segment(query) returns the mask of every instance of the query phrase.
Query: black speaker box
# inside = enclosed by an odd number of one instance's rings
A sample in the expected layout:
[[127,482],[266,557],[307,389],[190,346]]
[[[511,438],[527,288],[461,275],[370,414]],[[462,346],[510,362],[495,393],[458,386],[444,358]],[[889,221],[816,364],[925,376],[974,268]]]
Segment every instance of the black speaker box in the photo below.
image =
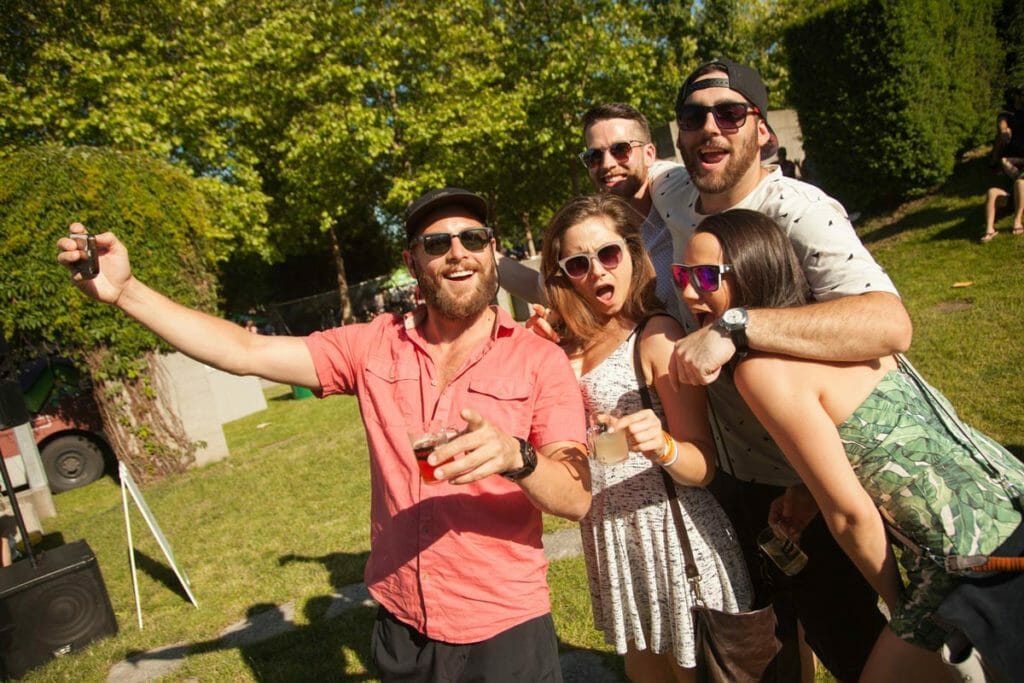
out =
[[26,558],[0,570],[0,659],[5,677],[17,677],[57,656],[78,650],[94,640],[117,633],[117,625],[102,576],[95,556],[85,541],[77,541],[37,554],[37,567]]
[[29,422],[30,417],[24,397],[17,382],[0,380],[0,429],[5,429],[13,427]]

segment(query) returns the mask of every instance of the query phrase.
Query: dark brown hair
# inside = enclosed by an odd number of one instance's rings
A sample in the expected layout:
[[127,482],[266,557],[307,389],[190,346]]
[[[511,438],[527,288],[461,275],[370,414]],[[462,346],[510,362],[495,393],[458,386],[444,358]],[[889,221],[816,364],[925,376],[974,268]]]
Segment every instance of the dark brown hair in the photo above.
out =
[[621,314],[634,321],[641,320],[662,307],[655,295],[655,272],[645,250],[640,232],[641,217],[625,200],[609,193],[578,197],[565,204],[550,221],[544,236],[541,271],[548,300],[563,321],[558,331],[565,343],[583,345],[600,332],[603,324],[573,287],[571,282],[558,265],[563,237],[568,229],[590,218],[608,218],[612,228],[625,240],[633,268],[630,286]]
[[811,291],[798,258],[789,239],[772,219],[759,212],[743,209],[736,209],[706,217],[695,230],[715,235],[723,249],[723,262],[733,265],[733,299],[730,305],[754,308],[782,308],[800,306],[812,300]]
[[650,126],[645,116],[639,111],[627,103],[605,103],[592,106],[582,117],[584,135],[588,129],[599,121],[614,119],[624,119],[636,122],[642,130],[643,136],[642,142],[649,143],[651,139]]

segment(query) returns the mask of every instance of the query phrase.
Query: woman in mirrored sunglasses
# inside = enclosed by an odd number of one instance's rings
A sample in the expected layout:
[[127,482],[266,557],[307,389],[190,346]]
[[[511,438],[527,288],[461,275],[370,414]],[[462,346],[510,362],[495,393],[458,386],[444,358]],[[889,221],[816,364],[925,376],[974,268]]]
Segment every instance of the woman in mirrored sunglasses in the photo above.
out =
[[[612,432],[625,432],[626,459],[605,465],[591,454],[593,504],[581,527],[596,626],[625,658],[626,672],[632,681],[694,681],[694,636],[690,609],[692,600],[684,570],[684,558],[673,522],[662,467],[672,477],[686,522],[698,559],[703,595],[708,604],[727,611],[747,610],[753,595],[741,552],[724,512],[704,487],[713,477],[715,454],[706,414],[706,396],[703,387],[684,386],[675,391],[669,385],[668,366],[674,343],[683,334],[678,322],[663,313],[654,293],[654,272],[640,239],[640,217],[626,202],[611,193],[573,199],[556,214],[545,233],[542,272],[548,298],[561,320],[557,332],[578,376],[588,414]],[[639,345],[640,370],[651,393],[651,408],[644,408],[633,362],[635,345]]]
[[[838,364],[754,352],[729,369],[741,394],[804,481],[834,537],[886,603],[891,616],[864,669],[861,681],[948,681],[938,650],[954,661],[975,648],[987,665],[1003,676],[984,680],[1015,680],[1024,669],[1024,656],[1018,642],[1024,619],[1024,532],[1022,521],[1024,465],[994,441],[963,423],[945,398],[923,380],[901,355]],[[690,269],[683,296],[692,313],[707,325],[731,307],[778,308],[804,305],[811,301],[810,290],[790,241],[770,218],[752,211],[734,210],[705,218],[685,248],[684,260]],[[697,288],[696,266],[708,263],[729,263],[732,267],[718,288]],[[956,570],[966,564],[986,561],[989,556],[1017,558],[1010,563],[981,565],[986,572],[1017,562],[1017,572],[971,574]],[[773,521],[797,538],[797,518],[811,519],[805,512],[772,510]],[[904,587],[886,532],[899,543],[909,585]]]

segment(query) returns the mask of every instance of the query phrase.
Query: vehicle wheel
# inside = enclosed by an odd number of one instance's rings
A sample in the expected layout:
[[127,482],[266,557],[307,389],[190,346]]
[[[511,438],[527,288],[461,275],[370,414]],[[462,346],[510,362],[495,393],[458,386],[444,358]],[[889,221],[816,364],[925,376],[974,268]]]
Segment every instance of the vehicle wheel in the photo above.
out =
[[48,479],[50,488],[53,493],[58,493],[87,485],[103,475],[105,468],[105,459],[101,448],[94,442],[82,436],[69,435],[59,437],[47,443],[41,451],[41,456]]

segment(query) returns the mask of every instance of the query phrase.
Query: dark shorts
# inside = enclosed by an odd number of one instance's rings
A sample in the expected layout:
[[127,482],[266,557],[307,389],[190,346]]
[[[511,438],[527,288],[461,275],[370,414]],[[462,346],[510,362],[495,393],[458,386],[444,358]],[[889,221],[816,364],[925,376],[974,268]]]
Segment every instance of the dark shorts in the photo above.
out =
[[773,603],[779,622],[778,635],[784,646],[774,681],[799,681],[799,667],[795,648],[797,619],[803,625],[806,640],[826,668],[840,681],[857,681],[868,657],[886,622],[878,607],[878,596],[835,541],[820,515],[802,532],[799,545],[809,558],[806,567],[794,577],[785,576],[760,551],[756,544],[756,535],[767,526],[768,510],[772,501],[783,494],[785,488],[739,481],[719,469],[710,489],[726,511],[737,533],[753,582],[758,605]]
[[452,644],[430,639],[396,618],[382,607],[378,611],[371,641],[371,652],[382,683],[426,683],[519,682],[562,683],[562,677],[553,622],[550,613],[536,618],[502,632],[487,640],[470,644]]

